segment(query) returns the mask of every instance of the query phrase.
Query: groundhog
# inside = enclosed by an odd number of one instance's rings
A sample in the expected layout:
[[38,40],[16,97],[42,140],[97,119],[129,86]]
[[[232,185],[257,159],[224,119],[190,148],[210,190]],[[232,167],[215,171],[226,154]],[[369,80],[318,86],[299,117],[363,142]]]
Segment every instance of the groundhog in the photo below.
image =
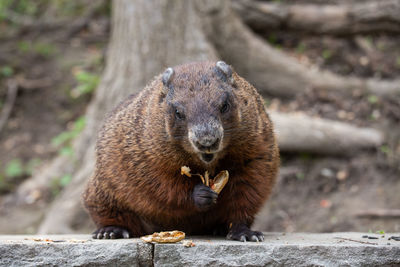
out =
[[[265,110],[262,99],[253,86],[235,72],[223,61],[217,62],[196,62],[169,68],[162,74],[158,76],[138,94],[130,96],[116,107],[107,118],[99,135],[96,148],[97,160],[94,174],[89,181],[83,196],[85,206],[98,228],[93,234],[93,238],[107,239],[137,237],[159,231],[180,230],[189,235],[223,235],[229,239],[243,241],[263,241],[264,237],[261,232],[249,230],[254,218],[269,195],[275,181],[279,165],[279,153],[275,138],[272,124]],[[219,195],[201,182],[200,178],[183,176],[180,172],[182,166],[189,166],[194,174],[208,171],[211,177],[223,170],[229,171],[229,181]]]

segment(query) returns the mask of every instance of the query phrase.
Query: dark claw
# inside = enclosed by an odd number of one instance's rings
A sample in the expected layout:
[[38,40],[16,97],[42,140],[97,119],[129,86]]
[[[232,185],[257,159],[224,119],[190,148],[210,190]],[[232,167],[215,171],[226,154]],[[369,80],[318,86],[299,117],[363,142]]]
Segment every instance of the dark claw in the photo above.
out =
[[227,239],[236,240],[243,242],[249,241],[256,242],[260,242],[264,241],[264,237],[262,233],[258,231],[254,231],[250,230],[245,224],[238,223],[240,224],[234,224],[227,236]]
[[255,242],[259,242],[260,241],[256,235],[252,235],[250,239],[251,241]]
[[123,230],[122,234],[123,238],[127,239],[131,236],[129,236],[129,232],[127,230]]
[[125,229],[120,227],[114,226],[108,226],[100,228],[93,233],[92,236],[93,239],[112,239],[125,238],[129,238],[129,232]]

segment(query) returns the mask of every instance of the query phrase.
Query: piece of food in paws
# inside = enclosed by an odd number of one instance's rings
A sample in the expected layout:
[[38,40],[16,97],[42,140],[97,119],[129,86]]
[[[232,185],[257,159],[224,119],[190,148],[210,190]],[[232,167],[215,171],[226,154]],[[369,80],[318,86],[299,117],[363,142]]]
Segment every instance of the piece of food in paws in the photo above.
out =
[[190,173],[191,169],[190,168],[186,166],[182,166],[181,169],[181,175],[185,175],[189,177],[195,176],[199,176],[201,179],[203,184],[206,184],[206,182],[204,178],[201,174],[192,174]]
[[226,170],[220,172],[214,179],[210,179],[208,171],[205,171],[204,176],[200,174],[192,174],[190,173],[191,169],[190,168],[186,166],[182,166],[181,169],[181,175],[185,175],[189,177],[195,176],[199,176],[201,179],[203,184],[209,187],[219,194],[225,186],[229,179],[229,172]]
[[181,175],[185,175],[189,177],[190,177],[192,176],[190,172],[191,170],[190,168],[186,166],[182,166],[181,169]]
[[205,171],[204,177],[205,183],[203,181],[203,184],[207,185],[205,186],[210,186],[210,180],[208,171]]
[[212,180],[210,188],[219,194],[225,186],[227,183],[229,179],[229,172],[225,170],[223,171],[222,171]]

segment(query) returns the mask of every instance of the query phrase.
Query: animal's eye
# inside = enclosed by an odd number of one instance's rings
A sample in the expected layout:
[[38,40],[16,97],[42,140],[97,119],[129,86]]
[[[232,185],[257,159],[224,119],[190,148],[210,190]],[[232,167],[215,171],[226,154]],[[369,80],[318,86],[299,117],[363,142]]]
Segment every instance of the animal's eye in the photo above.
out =
[[222,113],[227,113],[225,112],[229,111],[230,106],[228,102],[223,102],[225,103],[221,106],[220,111]]
[[176,118],[180,120],[184,120],[185,119],[185,115],[177,109],[175,109],[175,114]]

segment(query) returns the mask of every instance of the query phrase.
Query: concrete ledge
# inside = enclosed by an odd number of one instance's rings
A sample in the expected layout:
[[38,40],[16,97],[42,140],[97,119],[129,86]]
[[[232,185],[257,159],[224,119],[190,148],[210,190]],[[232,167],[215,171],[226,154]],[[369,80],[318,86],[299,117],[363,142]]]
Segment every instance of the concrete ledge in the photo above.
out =
[[223,239],[189,237],[197,246],[188,248],[179,243],[173,244],[146,244],[137,239],[113,240],[92,240],[89,235],[60,235],[38,236],[0,236],[0,266],[134,266],[214,266],[218,265],[229,266],[280,266],[284,265],[299,266],[392,266],[400,265],[400,241],[388,240],[391,235],[400,236],[400,234],[385,234],[385,236],[369,234],[379,239],[370,239],[362,238],[363,233],[308,234],[304,233],[289,234],[275,233],[265,233],[266,237],[265,241],[260,243],[227,241]]

